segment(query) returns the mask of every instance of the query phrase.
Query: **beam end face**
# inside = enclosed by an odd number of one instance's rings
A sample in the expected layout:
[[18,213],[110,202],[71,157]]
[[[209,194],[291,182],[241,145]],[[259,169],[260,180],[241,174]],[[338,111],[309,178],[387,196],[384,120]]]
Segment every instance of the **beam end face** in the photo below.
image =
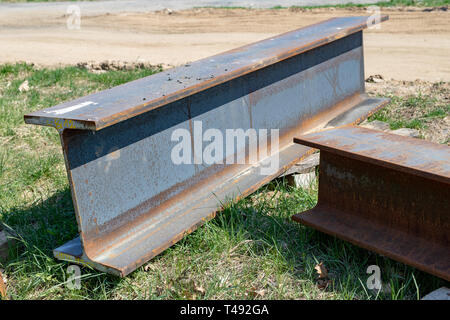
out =
[[298,143],[320,149],[319,197],[317,206],[313,209],[293,216],[293,220],[394,259],[450,281],[449,228],[450,230],[450,148],[418,139],[403,137],[388,133],[354,126],[344,126],[307,135],[294,139]]

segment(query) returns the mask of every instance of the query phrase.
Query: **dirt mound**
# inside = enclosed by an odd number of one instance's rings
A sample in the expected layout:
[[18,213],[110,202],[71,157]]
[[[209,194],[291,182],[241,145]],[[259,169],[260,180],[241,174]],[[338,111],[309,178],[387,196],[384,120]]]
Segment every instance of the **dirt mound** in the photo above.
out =
[[108,71],[128,70],[141,69],[165,69],[173,66],[158,64],[156,65],[144,62],[137,62],[117,61],[113,60],[113,61],[106,60],[108,61],[97,62],[93,61],[85,62],[80,62],[75,65],[79,68],[86,69],[92,72],[96,73],[100,73]]

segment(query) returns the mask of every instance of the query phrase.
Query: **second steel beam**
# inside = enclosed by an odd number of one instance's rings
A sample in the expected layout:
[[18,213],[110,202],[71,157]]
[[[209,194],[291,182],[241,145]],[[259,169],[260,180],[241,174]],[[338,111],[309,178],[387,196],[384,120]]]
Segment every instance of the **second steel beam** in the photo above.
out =
[[348,126],[309,134],[296,138],[296,143],[320,149],[319,193],[317,206],[309,211],[292,216],[294,220],[350,242],[407,264],[450,281],[450,147],[421,140],[354,126]]

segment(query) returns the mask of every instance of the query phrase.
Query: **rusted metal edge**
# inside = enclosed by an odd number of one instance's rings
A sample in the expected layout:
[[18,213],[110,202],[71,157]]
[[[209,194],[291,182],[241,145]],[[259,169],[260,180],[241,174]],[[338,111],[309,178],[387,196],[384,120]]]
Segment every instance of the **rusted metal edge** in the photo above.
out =
[[3,278],[2,272],[0,270],[0,296],[2,299],[9,300],[8,297],[7,293],[7,289],[6,284]]
[[[269,66],[362,30],[367,27],[369,17],[352,17],[334,18],[327,21],[293,31],[211,57],[197,61],[189,65],[179,67],[93,94],[43,110],[24,115],[25,123],[55,127],[60,130],[65,129],[99,130],[125,120],[194,94],[244,75]],[[388,20],[388,15],[382,15],[379,22]]]
[[[294,142],[300,144],[357,160],[361,160],[381,166],[420,176],[442,182],[449,183],[450,175],[450,150],[449,146],[434,143],[420,139],[400,136],[395,134],[384,132],[356,126],[346,126],[341,128],[334,128],[303,136],[294,138]],[[409,145],[415,145],[414,149],[410,149]],[[389,148],[383,148],[389,144]]]

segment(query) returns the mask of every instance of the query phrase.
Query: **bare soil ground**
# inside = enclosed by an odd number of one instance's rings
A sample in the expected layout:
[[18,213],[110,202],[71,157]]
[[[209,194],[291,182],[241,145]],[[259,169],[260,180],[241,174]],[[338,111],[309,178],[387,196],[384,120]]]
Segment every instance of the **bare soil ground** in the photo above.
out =
[[[295,9],[262,10],[246,9],[214,9],[203,8],[173,12],[163,11],[157,12],[109,14],[94,16],[81,16],[81,30],[68,30],[66,23],[68,16],[62,13],[49,12],[45,14],[37,15],[17,12],[13,14],[0,11],[0,63],[20,61],[25,61],[48,66],[63,64],[73,64],[92,61],[97,64],[103,61],[110,60],[151,64],[177,65],[192,61],[281,33],[334,17],[352,15],[369,15],[364,8],[335,9],[327,8],[307,10]],[[433,82],[450,80],[450,13],[447,7],[432,9],[408,7],[383,9],[381,13],[390,15],[390,20],[381,24],[380,29],[366,30],[364,37],[366,64],[366,75],[381,74],[387,79],[405,80],[412,81],[419,79]]]

